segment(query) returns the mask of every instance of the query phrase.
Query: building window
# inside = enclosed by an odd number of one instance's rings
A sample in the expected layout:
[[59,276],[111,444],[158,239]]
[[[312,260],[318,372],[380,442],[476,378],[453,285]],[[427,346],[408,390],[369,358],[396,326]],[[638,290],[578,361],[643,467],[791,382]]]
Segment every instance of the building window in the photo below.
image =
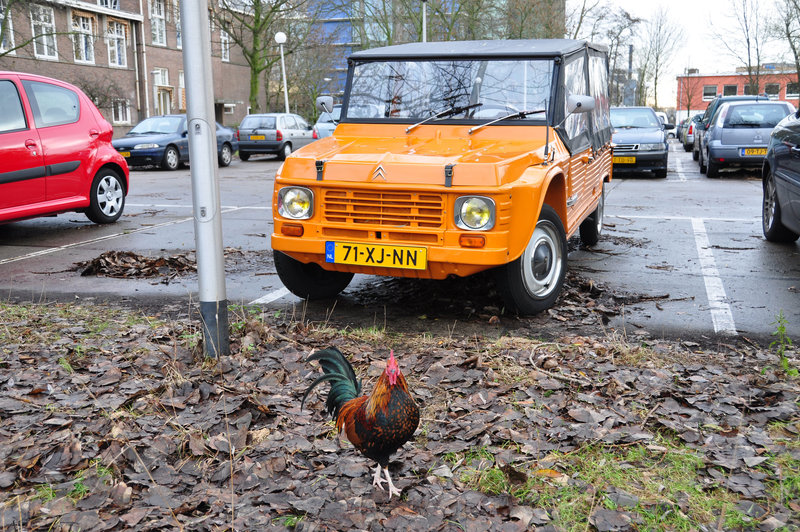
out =
[[13,47],[14,49],[14,40],[12,19],[10,16],[6,19],[5,15],[8,8],[7,5],[7,0],[0,0],[0,52],[7,52],[9,54],[14,54]]
[[230,36],[225,30],[220,30],[221,57],[221,60],[225,62],[230,62]]
[[72,21],[74,56],[75,62],[94,63],[94,42],[93,21],[92,17],[79,14],[73,14]]
[[179,95],[178,93],[179,101],[179,107],[181,111],[186,111],[186,101],[185,82],[184,71],[179,71]]
[[98,4],[102,7],[108,8],[111,9],[120,10],[120,5],[119,0],[98,0]]
[[724,85],[723,90],[723,96],[732,96],[737,95],[738,91],[738,86],[736,85]]
[[112,103],[112,124],[131,124],[130,115],[130,108],[128,100],[114,100]]
[[231,115],[233,115],[235,112],[236,105],[234,104],[224,104],[224,114]]
[[703,88],[703,100],[706,101],[712,100],[716,97],[717,85],[705,85]]
[[150,13],[151,17],[150,24],[151,22],[152,43],[155,45],[161,45],[166,46],[166,21],[165,0],[151,0]]
[[778,99],[780,91],[780,83],[766,83],[764,91],[770,99]]
[[34,54],[37,58],[50,59],[58,59],[56,42],[54,12],[52,7],[48,7],[36,5],[32,5],[30,9],[31,22],[32,26],[32,34],[34,37]]
[[109,66],[127,67],[127,55],[126,51],[127,45],[127,26],[120,22],[111,20],[108,22],[107,35]]
[[794,82],[790,83],[787,83],[786,92],[786,99],[792,98],[790,99],[795,99],[800,97],[800,83]]
[[174,16],[176,32],[177,49],[182,49],[182,33],[180,13],[180,3],[176,0],[174,3],[175,11],[174,10],[175,18]]
[[154,85],[159,86],[169,86],[169,73],[168,69],[164,68],[157,67],[153,69],[154,81]]

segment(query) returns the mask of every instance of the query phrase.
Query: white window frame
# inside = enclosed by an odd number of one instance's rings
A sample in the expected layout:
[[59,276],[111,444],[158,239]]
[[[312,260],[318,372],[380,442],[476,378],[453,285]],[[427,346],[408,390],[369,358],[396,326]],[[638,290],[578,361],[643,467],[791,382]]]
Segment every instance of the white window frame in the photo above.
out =
[[[764,84],[764,93],[767,94],[768,98],[773,99],[778,99],[780,94],[781,84],[777,82],[769,82]],[[777,91],[772,93],[768,92],[767,87],[773,87],[777,85]]]
[[[17,51],[13,50],[15,46],[13,27],[13,18],[9,15],[5,31],[3,34],[3,39],[0,43],[0,52],[5,52],[9,55],[15,55]],[[1,28],[5,18],[5,13],[7,5],[7,0],[0,0],[0,28]]]
[[116,10],[120,10],[120,0],[98,0],[98,4],[99,6],[107,8]]
[[[734,84],[727,84],[723,85],[723,93],[722,91],[723,96],[728,96],[737,95],[738,93],[738,85]],[[731,87],[732,87],[736,90],[732,94],[728,94],[725,90]]]
[[176,32],[176,46],[178,50],[182,49],[182,33],[180,13],[180,1],[176,0],[174,2],[174,16]]
[[152,45],[167,46],[166,33],[166,0],[150,0],[150,13],[151,35]]
[[[717,90],[718,86],[716,85],[704,85],[703,87],[702,96],[702,100],[705,101],[709,101],[713,100],[716,96],[717,94]],[[706,95],[706,89],[708,89],[709,88],[713,88],[713,94],[710,95]]]
[[117,125],[127,125],[131,124],[130,111],[130,102],[125,99],[116,99],[112,101],[112,124]]
[[73,48],[73,52],[74,61],[78,63],[91,64],[95,64],[94,37],[94,20],[92,17],[82,13],[72,13],[71,19]]
[[[785,99],[796,99],[800,98],[800,83],[796,82],[788,82],[786,88],[786,92]],[[789,90],[792,85],[799,90],[796,92],[789,92]]]
[[230,45],[231,41],[230,36],[225,30],[220,30],[220,49],[221,61],[226,62],[230,62]]
[[[34,50],[34,56],[39,59],[58,59],[58,55],[57,42],[55,32],[55,22],[54,9],[49,6],[42,6],[34,3],[30,8],[31,27],[32,31]],[[45,16],[49,14],[49,18]]]
[[160,67],[154,67],[153,70],[153,82],[154,86],[162,86],[164,87],[169,86],[169,69]]
[[227,115],[231,115],[235,114],[236,104],[223,104],[223,113]]
[[106,39],[108,52],[108,59],[109,65],[113,67],[127,68],[127,36],[128,28],[125,23],[115,20],[108,20],[107,25]]

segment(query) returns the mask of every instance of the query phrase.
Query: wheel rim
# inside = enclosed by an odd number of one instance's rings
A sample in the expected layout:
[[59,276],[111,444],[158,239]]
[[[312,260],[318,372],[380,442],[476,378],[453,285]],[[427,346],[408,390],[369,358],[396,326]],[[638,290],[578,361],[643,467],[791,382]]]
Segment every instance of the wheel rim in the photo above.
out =
[[558,285],[558,281],[563,265],[562,249],[559,238],[559,234],[554,225],[549,220],[540,220],[537,224],[533,235],[522,257],[521,264],[525,288],[532,297],[543,299],[549,296]]
[[112,176],[105,176],[99,181],[97,192],[97,202],[98,206],[105,216],[114,217],[121,209],[123,198],[123,193],[122,188],[118,180]]
[[292,152],[291,146],[289,144],[285,144],[284,149],[284,157],[288,157]]
[[766,228],[769,229],[773,226],[776,214],[776,188],[773,180],[771,174],[766,181],[762,213],[763,211],[763,221]]
[[167,164],[169,168],[177,168],[178,164],[178,155],[177,151],[173,149],[169,149],[166,154]]
[[222,149],[221,156],[223,163],[227,165],[228,164],[230,163],[232,156],[231,149],[226,145],[224,145]]

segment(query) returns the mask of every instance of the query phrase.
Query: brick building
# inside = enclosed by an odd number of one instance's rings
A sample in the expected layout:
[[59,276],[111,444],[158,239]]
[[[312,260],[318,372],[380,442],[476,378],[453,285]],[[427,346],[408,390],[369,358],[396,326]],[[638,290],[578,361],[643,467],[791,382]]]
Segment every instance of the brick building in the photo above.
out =
[[[57,78],[77,85],[93,99],[104,115],[114,126],[115,137],[120,136],[145,117],[158,114],[185,112],[185,91],[183,69],[182,46],[191,44],[192,38],[181,35],[179,0],[65,0],[13,3],[7,10],[8,0],[0,0],[0,20],[6,14],[6,25],[0,45],[0,70],[22,71]],[[250,71],[239,50],[227,35],[212,24],[210,28],[216,121],[226,125],[237,125],[248,112]]]
[[[712,74],[701,74],[695,70],[689,70],[687,74],[677,76],[677,97],[676,120],[679,121],[688,116],[703,112],[711,100],[718,95],[746,95],[751,94],[748,76],[746,72],[738,70],[732,73]],[[789,65],[764,64],[759,75],[759,89],[758,94],[766,94],[771,98],[790,102],[796,107],[800,106],[800,85],[795,71],[788,68],[781,69]]]

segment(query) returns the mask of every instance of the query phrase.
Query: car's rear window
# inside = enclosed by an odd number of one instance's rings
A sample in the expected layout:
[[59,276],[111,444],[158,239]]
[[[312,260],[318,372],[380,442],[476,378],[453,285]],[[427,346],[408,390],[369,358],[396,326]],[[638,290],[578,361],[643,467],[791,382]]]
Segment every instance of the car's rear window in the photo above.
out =
[[773,104],[749,104],[732,106],[726,114],[723,127],[728,128],[773,128],[785,117],[792,112],[785,105],[777,103]]
[[46,127],[73,123],[78,121],[80,114],[80,107],[78,95],[69,89],[47,83],[25,80],[23,84],[33,111],[36,127]]
[[272,116],[247,116],[242,121],[240,125],[240,129],[276,129],[276,117]]

